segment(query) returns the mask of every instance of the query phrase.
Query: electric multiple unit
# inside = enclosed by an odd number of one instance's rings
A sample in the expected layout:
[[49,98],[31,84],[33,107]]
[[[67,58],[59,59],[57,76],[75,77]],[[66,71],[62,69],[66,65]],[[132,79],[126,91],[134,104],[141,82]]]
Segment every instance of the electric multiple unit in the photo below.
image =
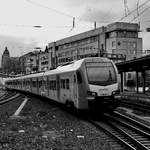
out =
[[72,62],[68,65],[60,66],[55,69],[40,73],[32,74],[15,78],[7,79],[5,83],[6,87],[10,89],[14,89],[28,92],[43,96],[55,101],[65,104],[69,107],[73,107],[77,109],[94,109],[105,110],[109,109],[113,110],[119,105],[114,97],[118,89],[118,73],[116,67],[112,61],[106,58],[100,57],[91,57]]

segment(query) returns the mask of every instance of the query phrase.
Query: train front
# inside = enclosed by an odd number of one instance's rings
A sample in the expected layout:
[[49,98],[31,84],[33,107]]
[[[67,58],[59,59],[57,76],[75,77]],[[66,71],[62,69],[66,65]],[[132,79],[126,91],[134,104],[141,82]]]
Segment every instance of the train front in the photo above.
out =
[[112,111],[117,107],[118,107],[119,102],[118,101],[116,98],[118,95],[119,90],[118,89],[118,72],[116,67],[111,60],[110,60],[106,58],[103,58],[99,59],[94,59],[90,62],[86,62],[87,78],[88,78],[89,90],[87,91],[87,95],[88,105],[91,109],[103,111]]

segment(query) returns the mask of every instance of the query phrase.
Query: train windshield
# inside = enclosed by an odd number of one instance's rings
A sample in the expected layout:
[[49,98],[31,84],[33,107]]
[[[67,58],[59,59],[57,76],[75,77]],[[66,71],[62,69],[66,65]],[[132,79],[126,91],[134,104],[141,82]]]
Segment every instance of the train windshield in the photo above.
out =
[[89,84],[100,85],[102,86],[109,85],[113,84],[117,82],[117,79],[115,69],[111,62],[87,62],[86,65],[88,78]]

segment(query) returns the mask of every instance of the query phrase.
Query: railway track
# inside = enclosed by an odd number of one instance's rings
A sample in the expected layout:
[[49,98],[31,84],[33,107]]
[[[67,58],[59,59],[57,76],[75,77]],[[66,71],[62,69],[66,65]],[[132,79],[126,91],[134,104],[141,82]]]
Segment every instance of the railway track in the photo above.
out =
[[0,98],[0,105],[1,105],[8,102],[13,100],[20,96],[22,96],[18,93],[14,92],[7,92],[1,97]]
[[122,101],[121,104],[124,108],[125,107],[131,108],[144,112],[150,113],[150,104],[149,103],[145,104],[147,103],[134,102],[126,101]]
[[0,97],[0,101],[4,100],[5,99],[9,98],[15,95],[17,93],[15,92],[7,91]]
[[5,91],[1,92],[0,90],[1,94],[0,92],[0,99],[3,99],[8,93],[8,91],[3,92]]
[[[102,130],[112,138],[111,141],[107,141],[111,143],[112,147],[117,150],[120,149],[139,150],[146,150],[150,149],[150,127],[147,126],[135,120],[125,116],[117,112],[116,111],[113,115],[105,114],[104,113],[103,120],[99,121],[99,120],[97,121],[90,119],[87,120],[99,129]],[[113,144],[113,138],[115,142]]]

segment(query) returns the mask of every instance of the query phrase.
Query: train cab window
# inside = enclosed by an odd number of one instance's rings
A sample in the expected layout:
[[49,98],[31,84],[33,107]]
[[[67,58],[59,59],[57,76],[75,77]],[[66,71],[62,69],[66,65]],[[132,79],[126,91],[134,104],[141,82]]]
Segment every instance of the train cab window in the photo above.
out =
[[77,80],[79,84],[82,83],[82,79],[81,74],[78,70],[77,75]]
[[110,62],[104,62],[102,63],[98,62],[94,62],[94,63],[89,62],[87,63],[86,64],[87,72],[88,80],[89,84],[98,85],[104,86],[113,84],[117,82],[117,79],[115,69],[112,63]]

